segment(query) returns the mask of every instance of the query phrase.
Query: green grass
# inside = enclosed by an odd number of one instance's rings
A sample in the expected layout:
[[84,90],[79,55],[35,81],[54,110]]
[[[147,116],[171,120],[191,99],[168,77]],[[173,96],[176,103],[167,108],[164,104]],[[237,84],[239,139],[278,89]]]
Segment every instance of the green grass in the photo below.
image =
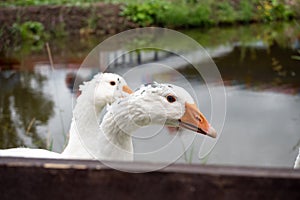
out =
[[239,20],[244,22],[248,22],[252,20],[250,19],[253,19],[254,15],[254,7],[252,3],[251,5],[251,1],[245,0],[241,0],[240,3],[239,7],[240,11],[238,14],[239,14]]
[[211,12],[212,14],[211,7],[206,3],[200,3],[196,5],[192,6],[193,5],[183,3],[179,5],[169,3],[166,7],[165,11],[157,13],[157,24],[163,25],[171,27],[183,27],[204,26],[213,24],[213,21],[211,19]]
[[285,4],[283,0],[238,0],[240,1],[228,0],[221,1],[213,0],[204,1],[198,0],[199,1],[177,0],[160,1],[158,0],[147,0],[141,1],[135,0],[131,0],[124,4],[122,14],[141,26],[158,25],[170,27],[191,27],[224,24],[247,23],[251,21],[265,22],[283,20],[288,20],[296,17],[296,12],[300,6],[300,2],[295,5],[291,5]]

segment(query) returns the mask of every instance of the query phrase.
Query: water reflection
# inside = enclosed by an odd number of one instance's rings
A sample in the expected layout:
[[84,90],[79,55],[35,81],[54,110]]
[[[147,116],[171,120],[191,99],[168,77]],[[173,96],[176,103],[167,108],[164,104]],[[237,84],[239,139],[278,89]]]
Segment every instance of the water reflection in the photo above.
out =
[[[255,49],[248,47],[235,47],[233,51],[225,57],[216,59],[216,64],[220,66],[220,70],[227,84],[231,84],[235,85],[239,84],[243,85],[245,89],[261,90],[265,90],[290,94],[299,94],[300,84],[299,80],[300,74],[299,61],[290,58],[294,51],[290,49],[282,49],[277,43],[273,43],[268,49],[263,49],[259,48]],[[246,57],[242,57],[243,51],[246,51]]]
[[[205,47],[216,63],[224,80],[228,97],[227,107],[228,113],[222,136],[212,154],[204,161],[198,159],[198,148],[204,137],[197,137],[185,155],[180,158],[178,162],[190,161],[197,163],[259,166],[291,167],[297,154],[296,147],[300,140],[300,109],[300,80],[300,62],[291,56],[298,55],[300,32],[299,25],[295,24],[276,23],[269,25],[255,25],[226,28],[221,28],[185,30],[183,32],[192,37]],[[36,64],[48,60],[45,52],[34,52],[30,58],[17,56],[7,57],[8,53],[0,59],[0,65],[5,57],[6,66],[14,66],[14,70],[1,70],[0,75],[0,112],[0,148],[16,147],[23,145],[47,148],[47,132],[51,132],[53,140],[53,151],[62,151],[72,115],[72,100],[77,94],[76,85],[73,89],[74,77],[77,69],[89,50],[94,46],[98,44],[99,40],[87,40],[87,44],[79,42],[71,47],[65,43],[56,46],[54,52],[54,60],[63,64],[51,71],[48,64]],[[108,51],[101,54],[101,62],[105,62],[111,58],[117,58],[108,70],[122,74],[137,65],[159,61],[167,63],[172,62],[178,65],[177,71],[184,75],[196,90],[202,112],[209,115],[211,107],[208,93],[202,81],[191,66],[177,62],[176,55],[168,52],[147,50],[134,52],[124,55],[122,50],[111,47]],[[183,146],[190,142],[193,134],[184,133],[181,137],[176,137],[165,129],[164,133],[154,137],[152,142],[146,141],[139,141],[135,143],[136,152],[144,152],[169,141],[174,140],[176,147],[171,151],[161,152],[159,156],[147,157],[136,157],[140,160],[164,161],[183,150]],[[156,80],[182,85],[181,77],[177,76],[174,72],[163,69],[157,71],[150,69],[146,72],[142,70],[140,74],[134,74],[132,81],[128,81],[131,87],[136,87],[141,83],[149,82]],[[98,69],[85,69],[84,74],[80,74],[82,80],[88,80]],[[27,66],[34,66],[32,70],[18,70]],[[190,52],[192,56],[197,56],[197,52]],[[144,128],[141,134],[147,134]],[[173,45],[180,49],[180,44]],[[72,43],[80,40],[74,39]]]
[[[291,49],[283,49],[277,44],[275,43],[268,48],[260,48],[240,46],[234,46],[232,51],[221,57],[213,58],[218,67],[222,75],[222,77],[226,85],[239,85],[241,88],[260,91],[264,90],[278,92],[295,95],[300,92],[300,69],[298,66],[300,65],[300,61],[291,58],[291,56],[295,51]],[[193,67],[188,67],[178,70],[191,78],[197,78],[196,71]],[[244,53],[248,56],[243,56]]]
[[34,147],[47,148],[46,144],[45,135],[39,132],[39,127],[47,124],[49,120],[53,115],[53,111],[54,103],[52,99],[44,94],[43,87],[45,77],[40,74],[30,71],[23,72],[11,70],[0,71],[0,86],[1,90],[0,99],[0,108],[1,112],[0,119],[0,148],[6,148],[20,146],[25,146],[23,145]]

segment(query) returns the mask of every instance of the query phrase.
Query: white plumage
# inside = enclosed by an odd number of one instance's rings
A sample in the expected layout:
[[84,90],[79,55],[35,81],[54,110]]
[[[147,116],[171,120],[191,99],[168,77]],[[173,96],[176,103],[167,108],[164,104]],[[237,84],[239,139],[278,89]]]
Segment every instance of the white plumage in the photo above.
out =
[[[109,73],[101,73],[94,76],[93,80],[86,82],[79,87],[82,93],[78,98],[76,106],[75,105],[74,113],[80,113],[80,115],[85,116],[91,115],[96,117],[95,122],[98,122],[98,117],[100,113],[103,109],[107,103],[111,103],[118,98],[126,96],[126,92],[131,93],[130,89],[127,85],[125,80],[120,76],[115,74]],[[75,128],[76,127],[75,120],[75,115],[72,120],[72,121],[69,133],[69,141],[63,153],[61,154],[49,151],[42,149],[18,148],[7,149],[5,150],[0,150],[0,156],[30,157],[39,158],[90,158],[90,156],[82,145],[79,138],[78,133]],[[85,120],[81,123],[84,129],[89,129],[89,125],[83,117],[82,119]]]
[[[96,77],[81,88],[82,92],[77,101],[73,114],[73,118],[70,131],[70,137],[68,145],[62,154],[55,154],[42,150],[19,149],[7,150],[0,152],[2,156],[22,150],[26,155],[21,156],[28,157],[69,158],[108,160],[133,160],[133,156],[132,133],[140,127],[155,124],[160,124],[164,125],[184,128],[216,138],[216,132],[208,122],[204,116],[198,109],[194,102],[193,98],[183,88],[173,85],[156,83],[144,85],[132,94],[126,97],[124,95],[120,87],[126,87],[126,82],[118,78],[120,84],[119,89],[113,90],[106,89],[110,83],[102,82]],[[123,97],[125,98],[120,98],[111,105],[106,113],[100,126],[98,124],[98,115],[107,102],[113,102],[115,97]]]
[[[93,157],[94,159],[103,160],[133,160],[133,156],[132,133],[140,127],[155,124],[164,124],[168,126],[183,127],[191,130],[195,132],[206,134],[212,137],[216,137],[216,133],[201,113],[196,107],[192,98],[183,88],[168,84],[156,84],[144,86],[139,89],[134,93],[123,99],[119,99],[110,106],[101,123],[100,127],[100,131],[96,131],[99,127],[94,127],[96,130],[89,133],[85,132],[85,134],[99,133],[92,136],[95,145],[90,145],[89,152]],[[83,143],[89,143],[89,138],[83,138]]]

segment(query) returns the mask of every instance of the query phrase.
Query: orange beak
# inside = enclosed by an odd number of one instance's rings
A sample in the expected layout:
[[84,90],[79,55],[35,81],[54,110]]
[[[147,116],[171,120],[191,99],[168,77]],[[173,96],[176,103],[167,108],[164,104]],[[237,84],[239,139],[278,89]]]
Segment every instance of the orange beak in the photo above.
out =
[[122,90],[127,93],[130,94],[132,94],[134,92],[126,85],[122,87]]
[[202,134],[207,135],[211,137],[216,138],[217,134],[215,130],[209,123],[202,113],[199,110],[195,104],[193,104],[185,103],[185,112],[184,114],[179,121],[179,126]]

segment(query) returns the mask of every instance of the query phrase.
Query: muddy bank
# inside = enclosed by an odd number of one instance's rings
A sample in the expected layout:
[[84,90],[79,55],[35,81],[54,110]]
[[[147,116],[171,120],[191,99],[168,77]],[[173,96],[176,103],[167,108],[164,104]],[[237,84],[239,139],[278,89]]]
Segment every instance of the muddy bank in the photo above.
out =
[[37,21],[42,23],[47,31],[54,31],[62,28],[69,33],[74,34],[78,34],[85,29],[94,29],[98,33],[107,34],[111,34],[119,32],[125,30],[129,28],[136,27],[136,25],[129,21],[124,17],[120,15],[120,5],[106,4],[99,3],[92,6],[87,7],[65,6],[32,6],[28,7],[6,8],[0,8],[0,20],[1,28],[7,27],[11,27],[15,23],[22,23],[28,21]]
[[[99,37],[106,35],[112,35],[138,26],[119,14],[122,6],[118,5],[98,3],[88,7],[68,6],[40,6],[18,7],[11,8],[7,7],[0,7],[0,55],[4,55],[11,54],[21,47],[32,49],[39,49],[43,48],[43,42],[49,40],[56,38],[68,37],[90,35],[96,35]],[[44,26],[42,32],[48,35],[49,39],[41,38],[41,32],[35,33],[36,30],[29,30],[33,36],[29,35],[27,29],[25,35],[27,37],[32,37],[28,40],[27,38],[24,39],[24,35],[20,29],[13,28],[13,24],[21,25],[26,21],[39,22]],[[24,47],[26,42],[27,47]],[[36,39],[37,37],[41,39]]]
[[32,6],[26,7],[4,8],[0,8],[0,21],[1,27],[0,27],[2,36],[9,31],[14,23],[22,24],[27,21],[36,21],[42,23],[48,32],[64,31],[70,34],[85,34],[89,33],[104,34],[113,34],[131,28],[136,27],[136,25],[120,15],[120,5],[98,3],[92,6],[87,7],[67,6]]

